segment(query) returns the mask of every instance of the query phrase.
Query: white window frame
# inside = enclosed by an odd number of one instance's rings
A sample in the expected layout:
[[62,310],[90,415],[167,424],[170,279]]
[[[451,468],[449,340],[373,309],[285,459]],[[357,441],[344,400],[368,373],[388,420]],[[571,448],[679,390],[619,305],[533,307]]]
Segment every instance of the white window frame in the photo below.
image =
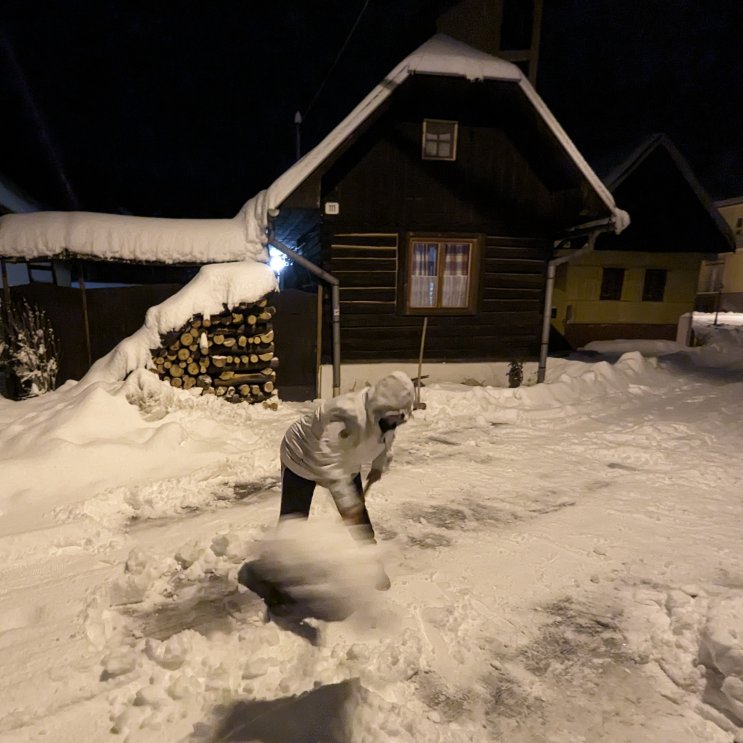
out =
[[[455,161],[457,156],[458,134],[458,121],[432,119],[423,119],[421,147],[421,156],[423,160]],[[450,151],[449,156],[438,154],[440,149],[443,145],[445,140],[439,138],[443,135],[433,132],[429,132],[429,124],[444,125],[448,125],[450,129],[451,140],[450,145]],[[430,142],[435,144],[436,154],[432,154],[427,151],[427,145]]]

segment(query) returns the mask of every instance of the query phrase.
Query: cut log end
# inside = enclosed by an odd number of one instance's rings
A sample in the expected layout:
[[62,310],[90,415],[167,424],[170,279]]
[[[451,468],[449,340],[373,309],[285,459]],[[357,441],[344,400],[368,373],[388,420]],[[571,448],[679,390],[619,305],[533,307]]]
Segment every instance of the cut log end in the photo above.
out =
[[179,329],[168,331],[160,336],[161,346],[150,351],[152,361],[150,370],[172,386],[188,390],[195,388],[202,394],[212,394],[234,403],[269,403],[275,410],[276,390],[275,385],[278,360],[274,355],[274,334],[271,321],[275,314],[275,307],[269,306],[267,298],[256,302],[239,304],[231,307],[225,304],[220,312],[211,316],[195,315]]

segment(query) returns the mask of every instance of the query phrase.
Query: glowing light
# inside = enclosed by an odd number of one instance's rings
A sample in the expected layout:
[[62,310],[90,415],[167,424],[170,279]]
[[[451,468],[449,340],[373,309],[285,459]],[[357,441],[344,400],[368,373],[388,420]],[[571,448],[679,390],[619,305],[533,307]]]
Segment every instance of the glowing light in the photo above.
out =
[[289,263],[285,255],[281,252],[272,246],[269,246],[269,264],[272,270],[278,275]]

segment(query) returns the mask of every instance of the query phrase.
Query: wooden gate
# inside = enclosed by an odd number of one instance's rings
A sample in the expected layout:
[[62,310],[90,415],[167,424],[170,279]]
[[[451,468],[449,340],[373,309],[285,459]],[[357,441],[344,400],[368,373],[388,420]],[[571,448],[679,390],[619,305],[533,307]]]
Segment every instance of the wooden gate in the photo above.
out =
[[277,372],[277,383],[280,399],[294,401],[313,400],[317,395],[317,294],[291,289],[284,289],[269,300],[278,309],[273,319],[276,354],[279,359],[279,368]]

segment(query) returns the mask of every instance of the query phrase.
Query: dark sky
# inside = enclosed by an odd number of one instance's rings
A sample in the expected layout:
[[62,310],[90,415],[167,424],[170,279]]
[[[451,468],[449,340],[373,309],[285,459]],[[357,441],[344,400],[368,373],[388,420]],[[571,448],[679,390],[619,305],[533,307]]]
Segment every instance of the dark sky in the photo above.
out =
[[[61,0],[57,2],[5,1],[0,22],[0,171],[49,208],[75,208],[165,216],[232,216],[246,199],[267,185],[294,160],[294,111],[304,111],[303,143],[311,147],[401,59],[435,32],[435,14],[446,2],[439,0],[217,0],[166,2],[159,0]],[[743,21],[743,3],[694,0],[546,0],[538,89],[568,132],[588,157],[601,155],[651,132],[666,131],[685,155],[712,196],[722,198],[743,194],[743,55],[739,52]],[[334,60],[363,9],[356,31],[334,67]]]
[[545,0],[544,30],[537,87],[557,118],[589,160],[655,131],[669,134],[713,199],[743,196],[743,2],[732,0]]

